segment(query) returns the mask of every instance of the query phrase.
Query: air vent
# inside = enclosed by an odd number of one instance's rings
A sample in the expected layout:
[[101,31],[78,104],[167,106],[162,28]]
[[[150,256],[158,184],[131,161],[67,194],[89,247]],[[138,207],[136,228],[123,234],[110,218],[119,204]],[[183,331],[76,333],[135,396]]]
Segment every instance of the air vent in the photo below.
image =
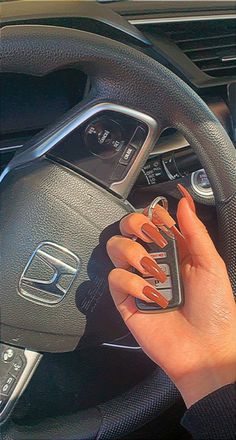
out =
[[[150,38],[153,35],[157,49],[161,41],[165,41],[165,49],[168,56],[168,41],[175,43],[183,52],[201,71],[209,76],[219,80],[227,80],[236,78],[236,19],[233,18],[209,20],[205,18],[194,21],[187,20],[183,17],[180,21],[168,21],[155,23],[147,22],[136,26]],[[179,52],[174,53],[173,47],[170,48],[173,63],[173,54],[177,61],[180,62]]]
[[189,23],[175,23],[168,26],[173,29],[167,29],[166,33],[193,62],[201,70],[207,74],[214,77],[232,77],[236,76],[236,20],[232,20],[227,20],[204,21]]

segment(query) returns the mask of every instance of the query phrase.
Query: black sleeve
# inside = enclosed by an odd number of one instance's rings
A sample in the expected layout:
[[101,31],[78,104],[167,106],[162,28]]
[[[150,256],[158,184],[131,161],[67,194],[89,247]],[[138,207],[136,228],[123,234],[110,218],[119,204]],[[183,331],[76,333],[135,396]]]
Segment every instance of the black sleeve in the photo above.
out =
[[193,405],[186,411],[181,421],[182,426],[190,432],[194,439],[203,440],[228,440],[236,438],[236,388],[234,383],[223,387],[210,394]]

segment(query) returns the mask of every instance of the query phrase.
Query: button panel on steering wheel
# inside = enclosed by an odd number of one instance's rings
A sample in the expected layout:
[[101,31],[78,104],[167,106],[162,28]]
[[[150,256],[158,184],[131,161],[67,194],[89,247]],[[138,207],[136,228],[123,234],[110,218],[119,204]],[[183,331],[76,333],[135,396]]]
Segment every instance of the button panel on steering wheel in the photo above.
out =
[[1,380],[0,395],[0,424],[2,424],[6,421],[27,385],[37,366],[42,356],[42,355],[36,352],[0,343],[0,376]]
[[70,133],[57,144],[50,153],[50,155],[71,166],[106,187],[110,187],[113,183],[121,181],[125,177],[139,153],[147,138],[149,132],[149,128],[147,123],[132,116],[118,111],[106,110],[96,113],[83,124]]

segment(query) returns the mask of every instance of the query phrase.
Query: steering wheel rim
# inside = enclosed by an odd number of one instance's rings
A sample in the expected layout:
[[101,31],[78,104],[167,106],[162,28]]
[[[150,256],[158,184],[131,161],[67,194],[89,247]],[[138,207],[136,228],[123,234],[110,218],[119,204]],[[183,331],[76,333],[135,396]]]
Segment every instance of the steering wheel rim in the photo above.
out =
[[[104,101],[126,106],[148,115],[158,121],[159,133],[168,126],[176,128],[182,132],[195,151],[207,173],[214,193],[222,244],[222,255],[227,265],[234,292],[236,291],[236,238],[234,233],[236,218],[236,155],[234,147],[222,126],[202,100],[181,80],[162,65],[136,50],[103,37],[76,30],[46,26],[10,26],[2,29],[2,50],[1,71],[25,73],[36,75],[43,75],[55,69],[77,66],[92,78],[92,88],[88,99],[70,112],[66,117],[71,117],[74,112],[80,111],[88,105],[94,105]],[[155,373],[133,389],[118,398],[92,409],[73,415],[42,422],[35,427],[20,427],[11,422],[4,427],[3,438],[31,438],[35,435],[37,439],[46,439],[49,432],[51,439],[60,437],[64,439],[77,438],[117,438],[138,427],[175,402],[179,395],[174,386],[162,371],[158,369]],[[143,90],[141,95],[135,90]]]

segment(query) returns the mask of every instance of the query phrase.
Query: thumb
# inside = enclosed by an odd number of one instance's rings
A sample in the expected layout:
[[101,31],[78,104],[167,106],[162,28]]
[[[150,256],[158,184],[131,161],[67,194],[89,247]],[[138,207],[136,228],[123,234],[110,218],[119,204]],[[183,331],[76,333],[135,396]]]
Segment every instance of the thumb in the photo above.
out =
[[211,239],[205,226],[204,225],[193,211],[190,206],[187,199],[184,196],[180,201],[178,205],[177,216],[180,229],[186,240],[187,247],[189,252],[193,259],[194,265],[200,265],[204,267],[208,268],[212,261],[219,258],[217,251]]

